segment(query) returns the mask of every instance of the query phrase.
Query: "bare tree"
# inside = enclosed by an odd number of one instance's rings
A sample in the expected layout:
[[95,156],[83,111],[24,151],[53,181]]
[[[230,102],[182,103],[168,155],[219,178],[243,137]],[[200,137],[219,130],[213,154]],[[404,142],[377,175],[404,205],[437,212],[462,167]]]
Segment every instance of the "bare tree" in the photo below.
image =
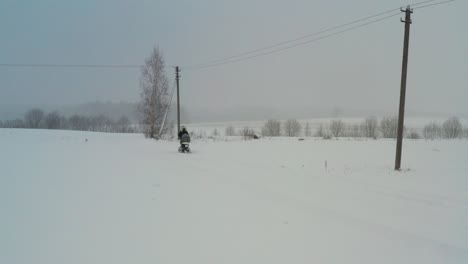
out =
[[235,136],[236,131],[235,130],[234,126],[230,125],[226,127],[225,132],[225,136]]
[[410,139],[420,139],[420,137],[419,133],[415,130],[410,130],[408,135],[406,136]]
[[89,129],[89,120],[86,118],[82,116],[76,115],[74,115],[69,118],[68,122],[71,130],[79,130],[84,131]]
[[198,130],[193,130],[189,132],[189,133],[191,140],[195,139],[199,139],[206,138],[206,132],[205,130],[201,130],[197,129]]
[[176,137],[178,132],[176,132],[175,121],[171,121],[169,124],[168,128],[168,132],[166,134],[170,135],[171,139],[172,138]]
[[398,118],[396,117],[384,117],[381,121],[380,127],[382,134],[383,137],[386,138],[396,138],[397,134],[398,124]]
[[432,122],[424,126],[423,131],[423,135],[425,139],[429,140],[433,140],[437,138],[441,138],[442,136],[442,128],[439,124],[435,122]]
[[117,132],[124,133],[130,133],[131,131],[131,124],[130,120],[126,116],[122,116],[116,123],[117,128]]
[[68,122],[68,118],[62,115],[60,115],[60,129],[70,129],[69,123]]
[[85,122],[88,124],[84,125],[83,123],[83,126],[86,126],[86,130],[97,131],[104,132],[106,129],[106,124],[110,122],[106,119],[108,119],[107,117],[103,115],[98,115],[100,116],[95,116],[91,117],[87,120],[83,117],[79,116],[81,120],[81,121],[78,122]]
[[344,133],[345,125],[343,121],[341,120],[333,120],[330,125],[330,131],[333,137],[340,137]]
[[57,129],[61,128],[61,118],[60,114],[56,111],[55,111],[47,114],[45,118],[45,127],[48,129]]
[[267,121],[262,128],[261,133],[262,131],[262,136],[271,137],[280,136],[281,134],[281,122],[273,119],[271,119]]
[[310,124],[308,121],[306,124],[304,133],[306,137],[311,137],[312,135],[311,126],[310,128]]
[[377,135],[378,121],[376,117],[369,117],[365,119],[361,126],[363,136],[369,138],[377,138]]
[[40,128],[42,122],[44,117],[44,113],[41,109],[37,108],[36,108],[29,110],[25,115],[24,119],[26,127],[29,128]]
[[246,127],[243,128],[240,133],[244,140],[253,139],[255,137],[255,133],[254,130],[246,126]]
[[286,136],[293,137],[298,136],[301,130],[301,124],[295,119],[289,119],[284,122],[284,131]]
[[316,137],[324,137],[326,133],[326,132],[324,128],[323,124],[320,124],[318,129],[317,130],[315,134]]
[[[164,114],[169,105],[168,91],[169,87],[168,80],[165,74],[164,67],[164,59],[159,49],[154,48],[149,58],[145,59],[145,65],[142,67],[141,72],[142,76],[140,81],[141,91],[141,100],[138,109],[141,114],[145,138],[156,138],[161,127]],[[168,126],[167,124],[163,129],[163,133],[167,132]]]
[[214,128],[212,132],[212,137],[217,138],[219,135],[218,129],[216,128]]
[[19,119],[12,120],[8,120],[4,122],[4,127],[7,128],[26,128],[26,126],[23,120],[18,118]]
[[443,123],[442,128],[443,126],[443,133],[444,137],[449,139],[458,138],[462,135],[463,129],[462,125],[458,118],[456,117],[451,117]]
[[345,127],[345,132],[342,134],[346,137],[352,137],[357,138],[362,137],[362,132],[361,134],[362,126],[363,125],[357,124],[350,124]]

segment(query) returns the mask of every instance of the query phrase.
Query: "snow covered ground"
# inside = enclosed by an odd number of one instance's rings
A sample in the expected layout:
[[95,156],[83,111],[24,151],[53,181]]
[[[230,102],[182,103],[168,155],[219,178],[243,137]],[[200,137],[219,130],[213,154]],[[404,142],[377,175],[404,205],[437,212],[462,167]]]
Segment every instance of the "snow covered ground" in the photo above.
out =
[[395,140],[356,140],[350,139],[326,140],[311,138],[302,141],[292,138],[263,139],[248,141],[196,141],[192,143],[193,154],[177,153],[177,142],[147,140],[139,134],[111,134],[65,131],[0,129],[0,263],[24,264],[185,263],[468,263],[468,140],[405,140],[403,151],[403,172],[393,172]]

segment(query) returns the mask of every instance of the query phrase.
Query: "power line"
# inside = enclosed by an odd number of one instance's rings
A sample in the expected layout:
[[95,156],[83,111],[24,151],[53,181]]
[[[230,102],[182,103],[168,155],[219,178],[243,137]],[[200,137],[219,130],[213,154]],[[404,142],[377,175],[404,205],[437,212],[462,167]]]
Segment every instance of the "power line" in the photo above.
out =
[[[215,60],[208,62],[182,67],[183,69],[188,70],[203,69],[236,62],[269,54],[273,53],[294,47],[317,41],[318,40],[330,37],[331,36],[342,33],[370,24],[389,18],[397,14],[392,15],[388,16],[344,30],[340,31],[321,37],[303,42],[298,43],[293,45],[254,55],[246,57],[243,56],[247,55],[252,54],[278,47],[304,39],[314,36],[320,35],[324,33],[348,26],[390,13],[394,11],[400,10],[400,8],[395,8],[373,15],[360,19],[340,25],[332,27],[313,33],[289,40],[270,45],[265,47],[241,53],[220,59]],[[411,6],[415,6],[436,1],[438,0],[427,0],[410,4]],[[453,1],[456,0],[450,0],[443,2],[419,7],[417,8],[421,8]]]
[[[347,23],[332,27],[313,33],[309,34],[293,39],[281,42],[260,48],[223,58],[214,60],[207,62],[188,66],[182,67],[185,69],[192,69],[219,63],[247,55],[270,49],[294,42],[331,31],[351,25],[361,22],[390,13],[397,10],[400,10],[400,8],[394,8],[374,15],[368,16],[364,18],[352,21]],[[437,0],[428,0],[410,4],[414,6],[435,1]]]
[[[293,39],[281,42],[260,48],[254,50],[241,53],[220,59],[215,60],[190,66],[186,66],[182,68],[189,69],[194,68],[224,61],[250,54],[265,50],[270,49],[287,44],[301,40],[307,38],[325,33],[331,31],[344,27],[364,21],[373,18],[401,9],[397,8],[389,10],[370,16],[350,22],[337,26],[332,27],[313,33],[309,34]],[[433,1],[435,0],[430,0]]]
[[[137,68],[146,67],[143,65],[111,65],[89,64],[20,64],[6,63],[2,63],[1,62],[0,67],[9,67],[28,68],[26,67],[35,68]],[[162,68],[171,68],[175,66],[173,66],[159,66]]]
[[393,17],[400,14],[400,12],[378,19],[368,22],[343,30],[336,32],[317,38],[301,42],[281,48],[270,51],[234,60],[207,65],[201,66],[194,68],[188,68],[185,70],[194,70],[208,68],[237,62],[250,59],[261,56],[263,56],[274,53],[289,49],[314,42],[334,36],[340,34],[359,28]]
[[439,0],[425,0],[427,1],[422,1],[414,3],[411,3],[408,5],[413,6],[414,6],[427,3],[437,1]]
[[413,8],[414,9],[420,9],[424,8],[438,5],[443,4],[445,4],[450,2],[454,2],[456,0],[450,0],[446,1],[435,3],[422,6]]
[[[313,33],[309,34],[293,39],[281,42],[253,50],[241,53],[227,57],[203,63],[182,67],[181,68],[188,70],[202,69],[232,63],[257,57],[277,52],[313,42],[368,25],[397,15],[395,14],[378,19],[353,27],[333,33],[317,38],[301,42],[281,48],[270,50],[279,47],[328,32],[345,27],[390,13],[401,9],[399,8],[385,11],[380,13],[356,20],[340,25],[332,27]],[[131,68],[140,68],[145,66],[143,65],[130,65],[92,64],[29,64],[7,63],[1,63],[0,67],[35,68]],[[445,1],[429,4],[413,8],[414,9],[419,9],[451,2],[456,1],[454,0]],[[436,1],[438,0],[427,0],[410,4],[410,6],[416,6]],[[162,68],[174,68],[177,66],[159,66]],[[259,53],[260,51],[271,50],[267,52]],[[256,54],[247,57],[243,57],[250,54]]]

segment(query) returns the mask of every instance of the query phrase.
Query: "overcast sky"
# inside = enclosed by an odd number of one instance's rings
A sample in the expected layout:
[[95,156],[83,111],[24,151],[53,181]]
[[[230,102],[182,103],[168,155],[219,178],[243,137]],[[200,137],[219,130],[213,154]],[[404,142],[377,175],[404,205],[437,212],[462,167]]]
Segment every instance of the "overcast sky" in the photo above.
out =
[[[142,64],[155,45],[163,51],[167,65],[186,66],[210,61],[295,38],[401,6],[406,6],[407,1],[373,0],[302,1],[246,0],[227,1],[217,0],[166,1],[148,0],[41,0],[1,0],[0,5],[0,63],[67,64]],[[404,24],[399,21],[403,14],[383,21],[323,40],[273,54],[223,66],[194,71],[181,70],[181,101],[187,107],[219,107],[258,106],[273,107],[296,106],[307,107],[389,109],[397,111],[400,82]],[[407,107],[418,111],[452,113],[468,113],[468,0],[459,0],[448,4],[415,10],[411,30],[407,99]],[[29,105],[60,104],[73,104],[91,101],[137,101],[139,97],[139,69],[13,68],[0,67],[0,104],[25,104]],[[170,67],[167,73],[172,82],[174,74]]]

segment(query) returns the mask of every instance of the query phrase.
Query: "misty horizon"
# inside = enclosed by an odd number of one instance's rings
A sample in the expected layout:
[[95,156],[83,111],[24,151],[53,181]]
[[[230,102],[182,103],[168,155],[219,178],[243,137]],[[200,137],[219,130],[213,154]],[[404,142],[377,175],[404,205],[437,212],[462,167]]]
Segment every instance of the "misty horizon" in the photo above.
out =
[[[286,119],[290,118],[303,119],[326,118],[363,118],[371,116],[382,117],[393,116],[397,116],[397,109],[384,109],[329,107],[299,106],[293,107],[246,106],[241,107],[181,107],[181,118],[183,123],[235,122],[240,121],[263,121],[269,119]],[[138,102],[129,102],[96,101],[78,104],[32,105],[8,105],[6,104],[0,105],[0,121],[11,120],[19,118],[23,118],[25,113],[32,108],[39,108],[46,112],[57,111],[62,114],[69,117],[75,114],[86,116],[97,116],[102,115],[110,118],[115,119],[125,116],[136,122],[139,120],[137,108]],[[408,117],[441,118],[446,118],[454,116],[464,119],[468,118],[468,113],[451,113],[429,112],[422,111],[415,109],[407,109],[406,113]],[[176,105],[174,101],[171,106],[170,115],[170,119],[176,119]]]
[[[0,4],[1,27],[3,35],[0,51],[1,63],[78,64],[142,65],[154,46],[160,48],[167,66],[181,65],[180,91],[182,107],[190,113],[200,108],[231,111],[255,108],[276,109],[281,115],[306,116],[315,113],[298,113],[284,109],[311,108],[320,110],[320,115],[331,115],[336,107],[367,115],[391,114],[397,112],[399,96],[404,25],[398,16],[355,30],[313,43],[266,56],[211,68],[192,70],[186,67],[291,39],[396,7],[408,5],[406,1],[301,2],[275,3],[264,0],[253,3],[249,1],[223,2],[198,1],[194,3],[127,1],[82,1],[73,4],[49,0],[40,2],[24,2],[7,1]],[[467,115],[468,81],[466,77],[468,36],[460,34],[468,22],[465,12],[468,8],[467,1],[457,1],[437,7],[414,10],[411,33],[406,106],[409,114]],[[4,116],[13,108],[71,106],[97,101],[126,102],[139,102],[141,68],[66,68],[0,67],[0,106]],[[174,84],[174,70],[170,67],[164,70],[172,88]],[[331,14],[321,10],[335,10]],[[281,15],[290,19],[276,19]],[[234,114],[224,113],[230,118]]]

